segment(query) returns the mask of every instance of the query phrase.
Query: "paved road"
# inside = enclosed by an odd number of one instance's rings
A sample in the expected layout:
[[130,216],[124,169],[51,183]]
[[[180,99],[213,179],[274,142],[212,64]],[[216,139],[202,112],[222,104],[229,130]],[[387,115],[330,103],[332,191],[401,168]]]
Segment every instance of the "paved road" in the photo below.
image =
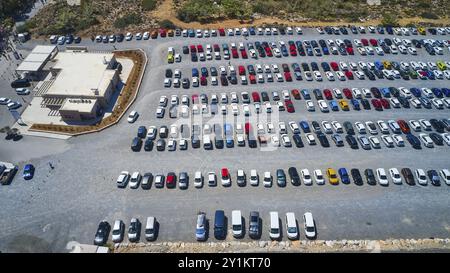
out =
[[[285,212],[294,211],[299,220],[304,212],[311,211],[316,219],[319,239],[379,239],[392,238],[448,237],[450,232],[449,187],[395,185],[391,183],[388,187],[362,185],[326,185],[274,187],[238,187],[235,183],[235,173],[237,169],[265,171],[291,167],[325,170],[327,167],[368,168],[450,168],[448,146],[431,149],[414,150],[410,147],[364,151],[333,147],[326,149],[310,145],[302,149],[282,148],[269,152],[240,147],[206,152],[202,149],[171,152],[131,152],[129,145],[139,125],[170,125],[172,120],[155,118],[155,108],[160,95],[251,91],[253,87],[237,86],[227,87],[210,87],[186,90],[166,89],[162,87],[164,69],[168,67],[165,59],[167,46],[181,47],[185,42],[171,38],[118,44],[117,48],[142,47],[151,59],[138,98],[132,108],[142,113],[136,124],[129,125],[124,119],[117,125],[101,133],[72,138],[66,141],[31,137],[15,142],[0,139],[0,160],[17,162],[21,169],[25,163],[33,163],[36,168],[35,178],[28,182],[17,176],[11,185],[2,187],[0,193],[1,212],[0,251],[62,252],[69,241],[91,243],[99,221],[106,218],[111,224],[116,219],[123,219],[128,226],[131,217],[139,217],[143,222],[148,215],[156,216],[161,225],[160,240],[194,241],[195,215],[198,210],[204,210],[212,223],[214,210],[223,209],[230,218],[232,209],[241,209],[246,219],[251,210],[259,210],[263,219],[263,239],[268,239],[268,211],[277,210],[283,219]],[[232,173],[232,186],[226,189],[221,186],[196,189],[191,186],[188,190],[152,188],[148,191],[116,188],[115,181],[121,170],[161,173],[187,171],[192,177],[195,170],[219,172],[221,167],[228,167]],[[296,114],[280,113],[279,121],[300,120],[330,120],[347,121],[387,119],[449,118],[449,110],[405,109],[397,110],[326,113],[305,111],[303,101],[295,101]],[[258,91],[304,88],[393,86],[448,87],[449,81],[355,81],[351,82],[291,83],[257,85]],[[422,50],[418,56],[390,56],[383,58],[392,60],[413,59],[427,60],[448,59],[448,53],[442,57],[431,57]],[[13,91],[3,79],[0,83],[0,96],[11,96]],[[90,49],[111,50],[113,46],[83,41]],[[370,59],[356,56],[324,57],[324,60],[365,60]],[[0,126],[11,125],[12,120],[6,117],[4,107],[0,107]],[[169,67],[190,71],[192,64],[187,60]],[[31,41],[20,47],[21,52],[26,53],[41,41]],[[306,29],[303,39],[320,39],[316,31]],[[219,38],[221,42],[240,41],[236,37]],[[295,58],[283,58],[276,63],[293,62]],[[247,63],[240,59],[232,64]],[[205,39],[213,43],[219,39]],[[254,37],[248,40],[257,40],[262,38]],[[229,235],[226,240],[234,240]],[[49,161],[55,166],[52,170]],[[318,59],[304,58],[309,61]]]

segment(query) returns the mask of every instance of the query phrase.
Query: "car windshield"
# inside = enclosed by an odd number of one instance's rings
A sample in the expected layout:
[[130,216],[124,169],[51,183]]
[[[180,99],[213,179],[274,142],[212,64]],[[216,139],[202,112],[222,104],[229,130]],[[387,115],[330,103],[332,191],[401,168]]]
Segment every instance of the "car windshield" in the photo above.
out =
[[234,231],[239,231],[243,228],[242,227],[241,225],[233,225],[233,227],[232,227]]
[[310,232],[314,232],[315,230],[313,226],[307,226],[306,229],[306,231]]
[[122,232],[118,229],[114,230],[113,230],[112,234],[115,235],[120,235],[121,233]]
[[279,229],[273,228],[271,230],[270,228],[270,233],[275,234],[279,233]]

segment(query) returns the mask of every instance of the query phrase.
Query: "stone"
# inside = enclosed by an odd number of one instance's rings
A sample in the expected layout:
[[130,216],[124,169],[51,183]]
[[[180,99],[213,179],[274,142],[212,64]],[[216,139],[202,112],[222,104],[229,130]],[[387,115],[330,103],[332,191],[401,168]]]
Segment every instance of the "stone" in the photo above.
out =
[[334,243],[333,241],[325,241],[325,244],[329,247],[333,247]]

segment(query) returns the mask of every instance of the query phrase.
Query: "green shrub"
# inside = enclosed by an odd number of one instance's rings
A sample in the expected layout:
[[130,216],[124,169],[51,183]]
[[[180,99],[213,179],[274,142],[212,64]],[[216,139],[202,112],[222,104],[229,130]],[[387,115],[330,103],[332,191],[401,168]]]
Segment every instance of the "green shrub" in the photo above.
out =
[[157,5],[157,0],[142,0],[142,8],[147,11],[150,11],[155,9]]
[[160,27],[167,29],[175,29],[176,27],[176,26],[172,21],[165,19],[167,20],[161,20],[163,21],[159,22]]
[[434,13],[427,11],[426,12],[422,12],[420,15],[420,17],[428,19],[439,19],[439,16]]
[[132,13],[123,16],[115,20],[114,25],[114,27],[122,29],[130,25],[136,25],[141,23],[142,21],[142,19],[140,15],[136,13]]

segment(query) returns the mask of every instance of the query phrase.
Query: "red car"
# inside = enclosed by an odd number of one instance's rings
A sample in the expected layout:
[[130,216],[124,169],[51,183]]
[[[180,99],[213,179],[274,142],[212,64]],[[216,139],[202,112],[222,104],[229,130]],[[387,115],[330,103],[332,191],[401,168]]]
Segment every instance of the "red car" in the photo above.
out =
[[252,97],[254,102],[260,102],[260,96],[258,92],[252,92]]
[[369,41],[372,46],[377,46],[378,44],[376,39],[370,39]]
[[265,48],[266,54],[268,57],[272,57],[273,55],[273,54],[269,47],[267,47]]
[[220,52],[220,48],[218,44],[214,44],[213,46],[214,52]]
[[348,47],[346,48],[347,54],[352,55],[354,55],[354,52],[352,47]]
[[374,110],[381,111],[383,110],[382,105],[379,99],[372,99],[372,102],[371,100],[373,107],[376,109]]
[[254,75],[249,75],[249,79],[251,84],[256,84],[256,76]]
[[382,105],[383,108],[386,109],[390,109],[391,107],[388,100],[384,98],[381,98],[380,101]]
[[326,88],[323,92],[324,95],[327,100],[332,100],[333,98],[331,90],[327,89]]
[[353,80],[354,78],[354,76],[352,72],[350,71],[345,71],[345,73],[346,77],[350,80]]
[[353,98],[351,90],[347,88],[344,88],[343,91],[344,96],[348,99],[352,99]]
[[285,100],[285,104],[288,112],[291,113],[295,112],[295,109],[291,100],[287,100],[286,102]]
[[200,84],[203,86],[206,86],[207,84],[207,80],[205,76],[201,76],[200,80]]
[[190,45],[190,52],[193,53],[191,52],[196,53],[197,53],[197,49],[195,45]]
[[289,82],[293,81],[292,80],[291,73],[289,72],[284,72],[284,76],[286,81]]
[[191,98],[192,99],[192,103],[194,104],[198,102],[198,95],[197,94],[193,94]]
[[160,37],[166,37],[166,30],[164,29],[160,29]]
[[361,44],[362,42],[363,46],[368,46],[369,44],[367,39],[361,39]]
[[245,131],[246,135],[250,135],[249,134],[251,130],[251,126],[249,122],[246,122],[245,125]]
[[397,120],[397,122],[401,130],[404,134],[409,134],[410,132],[410,128],[408,124],[407,125],[406,121],[402,120]]
[[176,184],[176,178],[175,173],[171,172],[169,172],[167,176],[166,183],[167,188],[175,188]]
[[339,67],[337,63],[335,62],[331,62],[330,65],[334,72],[335,71],[339,71]]
[[219,28],[218,31],[220,36],[225,36],[225,30],[223,28]]
[[237,49],[233,49],[231,50],[232,52],[232,57],[235,58],[239,58],[238,52]]
[[293,89],[291,92],[293,97],[297,100],[300,100],[301,98],[300,93],[298,89]]
[[243,65],[239,65],[238,67],[239,75],[245,75],[246,74],[245,67]]
[[245,50],[241,50],[241,55],[243,59],[247,59],[248,57],[248,56]]
[[221,171],[222,180],[230,180],[230,176],[229,172],[227,168],[222,168]]
[[293,56],[297,56],[297,50],[295,49],[290,49],[290,55]]
[[197,45],[197,49],[199,53],[200,53],[204,52],[202,45]]

